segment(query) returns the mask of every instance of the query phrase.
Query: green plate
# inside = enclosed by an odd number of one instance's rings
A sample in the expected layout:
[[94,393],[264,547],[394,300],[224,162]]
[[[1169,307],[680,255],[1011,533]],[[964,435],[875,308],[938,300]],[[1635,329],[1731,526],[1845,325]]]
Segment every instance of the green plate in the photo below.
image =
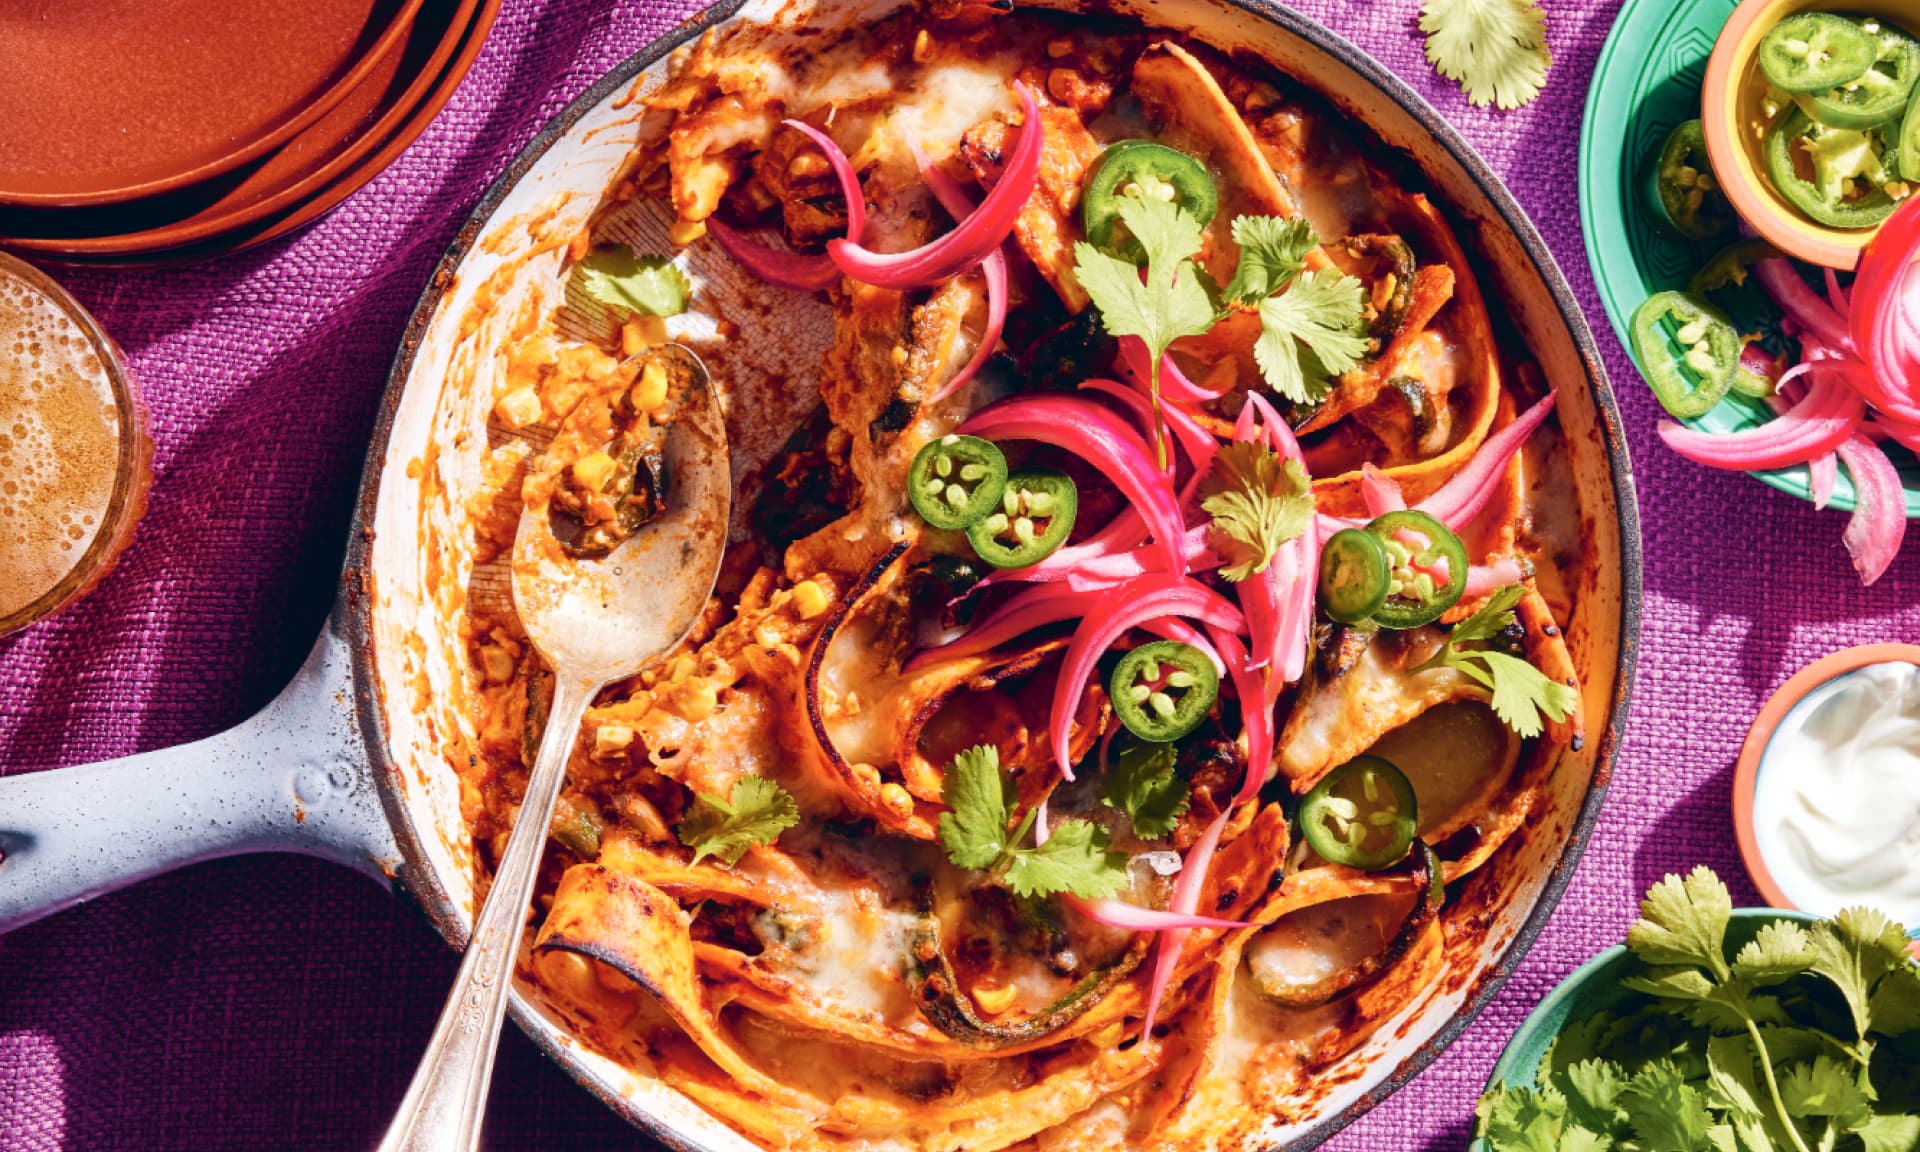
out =
[[[1706,63],[1719,32],[1734,9],[1733,0],[1626,0],[1598,59],[1581,129],[1578,173],[1581,222],[1588,258],[1600,297],[1617,338],[1628,348],[1628,322],[1635,309],[1657,290],[1684,288],[1694,272],[1733,236],[1701,244],[1668,235],[1652,224],[1641,205],[1640,183],[1667,133],[1676,125],[1700,115],[1700,94]],[[1772,417],[1763,403],[1735,395],[1689,425],[1707,432],[1728,432],[1758,426]],[[1920,461],[1895,445],[1886,446],[1902,476],[1908,518],[1920,518]],[[1766,484],[1801,499],[1812,500],[1808,472],[1804,467],[1753,474]],[[1854,488],[1843,468],[1831,504],[1844,511],[1854,508]]]
[[[1534,1087],[1538,1071],[1548,1050],[1571,1020],[1581,1020],[1616,1006],[1630,994],[1619,981],[1641,965],[1622,944],[1607,948],[1569,976],[1543,1000],[1520,1026],[1491,1073],[1487,1086]],[[1809,924],[1818,918],[1801,912],[1766,908],[1734,909],[1726,936],[1732,952],[1753,938],[1764,924],[1785,918]],[[1491,1152],[1487,1140],[1477,1137],[1470,1146],[1470,1152]]]

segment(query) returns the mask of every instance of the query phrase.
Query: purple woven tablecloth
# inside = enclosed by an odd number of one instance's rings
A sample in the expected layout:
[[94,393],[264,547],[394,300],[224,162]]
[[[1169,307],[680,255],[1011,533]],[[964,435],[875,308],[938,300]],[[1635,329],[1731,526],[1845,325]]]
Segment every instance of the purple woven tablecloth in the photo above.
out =
[[[479,63],[435,124],[392,167],[310,231],[260,250],[183,270],[59,274],[128,350],[151,406],[157,481],[137,541],[108,583],[57,621],[0,642],[0,774],[50,769],[185,741],[231,726],[265,702],[299,664],[328,609],[370,425],[395,346],[428,272],[477,198],[530,136],[579,92],[694,6],[683,1],[508,0]],[[1474,1098],[1503,1043],[1535,1002],[1572,968],[1625,931],[1636,896],[1663,873],[1706,862],[1728,879],[1741,903],[1756,903],[1741,871],[1728,815],[1729,774],[1747,723],[1767,693],[1808,660],[1853,642],[1920,639],[1920,548],[1910,546],[1877,588],[1861,590],[1838,540],[1843,523],[1743,477],[1699,470],[1665,453],[1652,436],[1655,408],[1594,301],[1576,216],[1576,138],[1587,85],[1616,6],[1545,0],[1555,60],[1544,97],[1518,113],[1474,109],[1423,63],[1414,0],[1304,0],[1297,5],[1393,67],[1480,148],[1538,224],[1585,304],[1621,396],[1637,468],[1647,557],[1645,624],[1630,732],[1606,807],[1567,897],[1517,975],[1479,1021],[1422,1077],[1331,1142],[1339,1152],[1439,1152],[1465,1146]],[[142,1152],[288,1149],[363,1152],[377,1140],[430,1031],[457,960],[413,909],[343,870],[286,856],[203,864],[0,937],[0,1152]],[[495,1082],[486,1143],[495,1149],[644,1148],[648,1144],[510,1031]]]

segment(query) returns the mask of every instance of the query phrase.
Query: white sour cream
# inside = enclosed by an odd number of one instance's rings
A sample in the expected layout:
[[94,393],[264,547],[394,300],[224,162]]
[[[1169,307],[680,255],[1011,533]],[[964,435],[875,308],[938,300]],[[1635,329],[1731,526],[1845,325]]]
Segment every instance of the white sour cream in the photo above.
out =
[[1827,916],[1848,905],[1869,904],[1908,924],[1920,922],[1920,667],[1900,661],[1865,666],[1816,687],[1785,714],[1769,742],[1757,774],[1753,816],[1756,837],[1770,872],[1787,898],[1804,910]]

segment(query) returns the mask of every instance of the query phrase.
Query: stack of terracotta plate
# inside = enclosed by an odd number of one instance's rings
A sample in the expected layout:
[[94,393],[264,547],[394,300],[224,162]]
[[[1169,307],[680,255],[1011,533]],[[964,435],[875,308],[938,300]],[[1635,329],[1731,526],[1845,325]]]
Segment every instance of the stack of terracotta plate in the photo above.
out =
[[497,0],[8,0],[0,6],[0,245],[42,261],[95,265],[177,263],[235,251],[287,233],[325,214],[385,167],[428,126],[470,68],[498,11]]

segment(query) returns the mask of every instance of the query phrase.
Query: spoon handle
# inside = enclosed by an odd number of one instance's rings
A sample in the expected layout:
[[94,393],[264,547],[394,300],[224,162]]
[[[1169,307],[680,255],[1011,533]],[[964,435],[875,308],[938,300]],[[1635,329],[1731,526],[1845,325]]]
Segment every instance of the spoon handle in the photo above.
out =
[[497,1044],[512,983],[512,972],[554,809],[566,775],[566,767],[581,720],[599,685],[557,675],[549,718],[524,799],[447,1001],[431,1041],[378,1152],[469,1152],[477,1147]]

